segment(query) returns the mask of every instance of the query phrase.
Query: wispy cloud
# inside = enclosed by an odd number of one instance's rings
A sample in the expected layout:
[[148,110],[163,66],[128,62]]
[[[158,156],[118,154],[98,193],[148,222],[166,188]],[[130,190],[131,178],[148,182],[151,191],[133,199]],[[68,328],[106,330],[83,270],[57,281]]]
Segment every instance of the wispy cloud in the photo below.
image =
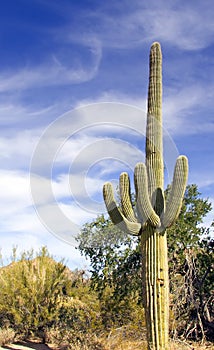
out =
[[[205,191],[208,189],[210,189],[212,193],[212,189],[214,189],[214,188],[213,169],[208,168],[208,169],[200,171],[200,173],[196,170],[198,169],[193,170],[192,168],[190,171],[191,183],[195,183],[200,189],[200,190],[204,192]],[[213,208],[214,210],[214,207]]]
[[[99,6],[95,11],[86,13],[82,16],[97,25],[89,28],[87,32],[80,30],[81,25],[76,24],[76,31],[68,31],[71,40],[91,40],[91,38],[95,38],[101,42],[104,47],[115,47],[126,48],[135,47],[141,44],[159,40],[163,43],[167,43],[178,47],[183,50],[197,50],[207,47],[213,40],[214,28],[212,15],[209,4],[213,7],[210,0],[202,6],[198,3],[196,7],[184,2],[159,1],[158,5],[156,1],[150,1],[148,5],[141,1],[134,1],[131,6],[126,2],[123,3],[123,9],[117,5],[113,5],[114,11],[109,11],[108,5]],[[77,35],[79,30],[82,35]]]
[[[192,83],[186,86],[171,87],[170,84],[164,88],[163,105],[163,120],[165,129],[173,136],[180,135],[191,135],[205,133],[213,133],[214,129],[212,107],[214,95],[213,82],[209,83],[202,81],[198,81],[194,84]],[[145,96],[127,94],[116,91],[107,91],[93,98],[90,98],[78,101],[77,108],[78,108],[95,103],[101,103],[106,101],[110,101],[127,105],[127,109],[133,106],[133,108],[140,108],[144,114],[141,121],[143,124],[144,132],[145,130],[145,118],[147,107],[147,100]],[[140,126],[136,123],[136,129]],[[203,114],[203,125],[201,117]]]
[[61,60],[57,57],[57,53],[54,53],[49,61],[39,66],[24,67],[17,71],[9,72],[5,73],[0,71],[0,92],[4,92],[20,90],[25,90],[29,88],[34,88],[43,86],[58,86],[62,85],[71,84],[82,83],[90,80],[94,78],[97,73],[102,55],[102,51],[100,46],[97,43],[96,46],[90,47],[88,49],[88,54],[91,59],[91,64],[85,64],[79,62],[72,66],[69,66],[68,60],[70,59],[66,56],[66,63]]
[[213,40],[214,26],[208,4],[203,7],[198,7],[196,8],[186,3],[179,6],[178,2],[174,4],[171,2],[162,2],[162,8],[160,5],[156,8],[146,10],[143,17],[140,18],[144,11],[138,14],[138,18],[137,23],[144,25],[145,31],[148,36],[150,35],[150,39],[168,43],[177,46],[183,50],[198,50],[207,47]]
[[[18,244],[21,249],[25,249],[30,246],[36,248],[40,246],[42,240],[46,243],[47,230],[60,239],[70,243],[71,245],[75,245],[75,236],[78,232],[78,226],[95,217],[95,213],[80,205],[73,199],[65,178],[62,175],[57,181],[49,179],[40,179],[38,182],[41,200],[41,192],[43,192],[42,200],[34,209],[30,188],[29,174],[25,172],[9,171],[0,171],[0,217],[1,223],[0,236],[5,235],[4,239],[1,238],[0,247],[4,247],[4,241],[9,241],[6,239],[8,231],[10,234],[10,244],[14,245]],[[56,201],[52,202],[47,190],[47,183],[53,187],[53,195]],[[91,179],[90,189],[96,192],[95,179]],[[40,215],[37,217],[35,208]],[[76,193],[78,199],[81,193]],[[25,235],[28,238],[24,240]],[[72,229],[75,228],[75,233]],[[55,212],[59,214],[54,215]]]
[[[25,126],[30,122],[31,124],[43,116],[47,117],[52,114],[55,113],[54,108],[57,106],[46,106],[42,108],[34,107],[28,106],[27,103],[15,102],[9,102],[10,98],[8,98],[4,96],[4,98],[2,96],[2,100],[4,99],[4,102],[0,103],[0,124],[4,129],[4,127],[9,128],[10,126],[10,134],[14,132],[14,126],[15,126],[20,129],[22,128],[23,130],[23,123]],[[15,131],[16,132],[17,128]]]
[[205,84],[203,82],[197,84],[182,88],[178,91],[177,89],[170,89],[166,91],[163,108],[164,122],[165,127],[167,128],[172,135],[189,135],[205,133],[211,133],[214,131],[214,127],[212,114],[213,88],[213,84]]

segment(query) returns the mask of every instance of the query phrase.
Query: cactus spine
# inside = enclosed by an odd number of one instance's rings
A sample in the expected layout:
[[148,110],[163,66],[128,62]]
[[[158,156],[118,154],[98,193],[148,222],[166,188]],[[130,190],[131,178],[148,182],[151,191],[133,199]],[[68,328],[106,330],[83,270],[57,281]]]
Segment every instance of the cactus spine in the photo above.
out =
[[163,189],[164,179],[163,145],[162,136],[162,57],[160,44],[156,42],[151,46],[150,57],[150,67],[148,97],[148,105],[146,139],[146,164],[138,163],[135,168],[134,175],[134,179],[136,195],[136,204],[137,214],[134,212],[130,196],[130,181],[127,173],[120,174],[120,186],[121,208],[118,208],[114,197],[113,188],[111,183],[105,183],[103,189],[104,198],[107,209],[112,221],[121,229],[133,235],[141,235],[143,275],[143,300],[146,318],[148,347],[149,350],[168,350],[168,332],[169,294],[168,271],[167,245],[166,228],[173,224],[179,214],[186,186],[188,171],[188,162],[186,156],[179,156],[176,162],[171,190],[166,203],[165,202]]

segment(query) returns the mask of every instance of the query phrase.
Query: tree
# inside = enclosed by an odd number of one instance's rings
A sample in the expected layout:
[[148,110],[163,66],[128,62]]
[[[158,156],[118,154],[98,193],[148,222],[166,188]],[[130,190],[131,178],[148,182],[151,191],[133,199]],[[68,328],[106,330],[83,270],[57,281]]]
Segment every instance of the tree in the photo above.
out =
[[[208,200],[202,198],[196,185],[189,185],[186,190],[180,214],[176,223],[168,231],[169,267],[171,302],[171,331],[175,334],[191,337],[208,336],[212,326],[213,312],[212,306],[213,284],[214,279],[212,266],[213,258],[213,240],[211,236],[212,227],[206,228],[203,223],[206,214],[211,211],[211,205]],[[131,299],[135,305],[141,303],[142,296],[141,275],[141,253],[137,236],[134,242],[130,236],[120,230],[107,218],[101,215],[95,221],[85,224],[78,238],[80,252],[90,260],[92,287],[99,292],[99,299],[103,302],[106,291],[110,289],[111,312],[116,319],[119,312],[123,323],[130,321],[131,314],[127,315],[127,306],[123,315],[120,306],[124,301],[128,303]],[[193,311],[195,307],[191,300],[199,300],[198,315],[195,320]],[[192,292],[190,300],[188,291],[191,287]],[[189,324],[191,324],[190,330],[186,331]],[[193,281],[190,283],[190,275]],[[194,322],[190,322],[194,317]],[[134,311],[134,305],[131,310]]]
[[201,198],[196,185],[192,185],[187,188],[187,193],[184,199],[180,216],[178,221],[168,232],[170,287],[171,292],[173,296],[172,301],[172,310],[175,317],[174,331],[186,337],[201,338],[210,338],[213,333],[213,320],[214,312],[213,308],[214,276],[213,264],[214,252],[214,244],[212,232],[213,228],[213,224],[209,227],[203,226],[203,220],[207,213],[211,211],[211,203],[206,199]]
[[[137,237],[135,240],[127,234],[121,231],[112,223],[110,219],[106,219],[104,215],[100,215],[97,219],[90,223],[85,224],[80,235],[77,239],[79,243],[78,249],[90,260],[91,270],[91,286],[98,294],[101,305],[101,311],[104,327],[110,328],[114,325],[120,326],[126,322],[126,323],[132,319],[132,315],[133,309],[139,302],[142,298],[140,291],[140,277],[141,255],[139,251],[139,243]],[[130,283],[126,282],[131,279]]]

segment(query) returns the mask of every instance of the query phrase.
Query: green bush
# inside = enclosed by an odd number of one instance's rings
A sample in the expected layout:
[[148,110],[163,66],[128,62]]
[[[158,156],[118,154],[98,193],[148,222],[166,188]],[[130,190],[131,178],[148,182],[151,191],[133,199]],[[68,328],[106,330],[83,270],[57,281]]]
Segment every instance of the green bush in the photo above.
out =
[[0,269],[0,326],[7,322],[16,332],[21,333],[26,336],[37,331],[40,331],[56,322],[59,316],[58,312],[59,308],[59,304],[61,297],[65,294],[69,284],[69,278],[65,272],[66,268],[62,262],[55,262],[49,255],[44,247],[35,258],[30,254],[24,253],[18,261],[14,261],[9,265]]
[[83,278],[83,272],[79,271],[72,272],[61,262],[55,262],[44,247],[38,254],[28,253],[23,253],[20,259],[15,259],[15,255],[11,264],[0,269],[0,327],[6,325],[12,327],[16,333],[24,339],[32,335],[41,337],[45,340],[47,330],[56,329],[63,334],[71,331],[81,336],[99,332],[101,327],[99,307],[99,302],[96,296],[95,292],[90,291],[90,284],[89,280]]

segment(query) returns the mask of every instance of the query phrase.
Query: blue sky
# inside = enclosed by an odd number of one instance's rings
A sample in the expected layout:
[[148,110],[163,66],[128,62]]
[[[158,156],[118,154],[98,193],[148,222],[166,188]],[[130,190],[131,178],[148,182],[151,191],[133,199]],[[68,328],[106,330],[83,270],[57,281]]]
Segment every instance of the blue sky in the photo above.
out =
[[[163,119],[171,154],[184,154],[188,156],[190,166],[189,183],[196,183],[203,196],[214,203],[214,164],[213,160],[214,110],[214,66],[213,62],[214,48],[214,1],[149,1],[139,0],[117,2],[113,1],[37,0],[9,0],[1,3],[0,22],[0,119],[1,126],[0,145],[0,171],[0,244],[3,255],[9,255],[13,246],[23,249],[38,248],[45,244],[54,256],[67,258],[71,267],[83,267],[85,262],[73,247],[69,231],[75,232],[81,224],[96,217],[104,208],[101,197],[103,182],[109,179],[115,180],[122,170],[132,171],[134,164],[144,156],[145,117],[148,80],[148,66],[149,50],[153,41],[161,42],[163,57]],[[211,222],[213,213],[206,220],[207,225]],[[33,199],[30,187],[30,178],[33,185]],[[33,200],[37,194],[35,211]],[[138,118],[142,110],[142,121]]]

